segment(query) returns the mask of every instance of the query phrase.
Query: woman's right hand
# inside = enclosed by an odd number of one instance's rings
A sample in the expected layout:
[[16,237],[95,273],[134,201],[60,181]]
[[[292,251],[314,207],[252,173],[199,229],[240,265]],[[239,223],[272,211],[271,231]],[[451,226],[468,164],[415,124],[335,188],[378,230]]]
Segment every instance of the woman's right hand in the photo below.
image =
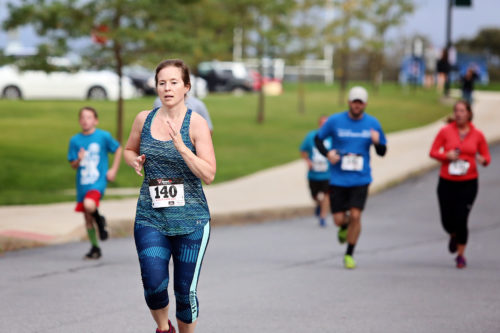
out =
[[446,154],[447,159],[451,161],[454,161],[458,159],[459,155],[460,154],[456,151],[458,150],[453,149],[453,150],[448,151]]
[[133,161],[132,165],[135,171],[139,176],[143,176],[142,171],[141,173],[144,164],[145,162],[146,156],[143,154],[139,156]]

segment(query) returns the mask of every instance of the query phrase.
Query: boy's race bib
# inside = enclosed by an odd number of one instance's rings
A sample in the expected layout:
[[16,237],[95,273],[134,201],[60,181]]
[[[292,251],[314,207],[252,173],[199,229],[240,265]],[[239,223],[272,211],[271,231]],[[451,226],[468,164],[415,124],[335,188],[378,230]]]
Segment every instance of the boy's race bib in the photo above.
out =
[[184,182],[182,178],[168,179],[170,178],[158,178],[156,179],[151,179],[149,182],[149,190],[150,196],[152,200],[152,207],[157,208],[183,206],[185,205],[184,194]]

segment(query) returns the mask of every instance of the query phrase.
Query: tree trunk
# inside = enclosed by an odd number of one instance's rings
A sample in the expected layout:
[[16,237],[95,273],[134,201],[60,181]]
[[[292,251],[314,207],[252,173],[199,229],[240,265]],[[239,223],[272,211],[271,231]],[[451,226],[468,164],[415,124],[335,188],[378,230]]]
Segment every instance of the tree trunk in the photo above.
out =
[[121,145],[123,142],[123,98],[122,79],[123,75],[122,73],[123,61],[121,56],[120,47],[118,44],[115,44],[114,49],[115,58],[116,62],[116,71],[118,75],[119,79],[119,89],[117,109],[117,140]]
[[339,97],[338,101],[339,105],[344,105],[345,103],[345,95],[347,90],[348,80],[349,55],[349,49],[347,48],[343,48],[341,52],[341,80],[340,84]]
[[[114,55],[116,63],[116,72],[119,78],[119,89],[117,109],[117,141],[121,144],[123,144],[123,102],[122,79],[123,75],[122,71],[123,65],[123,61],[121,52],[122,50],[121,44],[114,38],[113,49]],[[113,25],[115,30],[118,29],[120,23],[121,13],[120,8],[117,8],[116,14],[113,20]]]
[[338,102],[340,106],[345,104],[345,96],[347,88],[348,81],[349,75],[348,77],[349,71],[349,58],[350,54],[349,41],[347,34],[349,30],[350,24],[350,16],[347,16],[344,22],[343,29],[343,35],[341,55],[341,78],[339,94],[339,98]]
[[263,88],[264,82],[264,76],[262,63],[263,59],[260,59],[259,64],[259,72],[260,88],[258,96],[258,106],[257,123],[261,124],[262,123],[264,122],[265,104],[264,87]]
[[304,69],[302,65],[299,65],[298,86],[298,111],[301,115],[305,113],[305,100],[304,81],[304,72],[303,74]]

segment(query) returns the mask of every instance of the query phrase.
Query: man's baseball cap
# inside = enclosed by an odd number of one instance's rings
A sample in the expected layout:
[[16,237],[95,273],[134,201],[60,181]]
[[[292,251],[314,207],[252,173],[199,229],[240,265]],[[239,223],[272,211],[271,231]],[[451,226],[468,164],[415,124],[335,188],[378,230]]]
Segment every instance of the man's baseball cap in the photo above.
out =
[[356,86],[350,89],[348,98],[349,102],[351,102],[357,100],[358,100],[364,103],[367,103],[368,98],[368,94],[365,88],[364,88],[360,86]]

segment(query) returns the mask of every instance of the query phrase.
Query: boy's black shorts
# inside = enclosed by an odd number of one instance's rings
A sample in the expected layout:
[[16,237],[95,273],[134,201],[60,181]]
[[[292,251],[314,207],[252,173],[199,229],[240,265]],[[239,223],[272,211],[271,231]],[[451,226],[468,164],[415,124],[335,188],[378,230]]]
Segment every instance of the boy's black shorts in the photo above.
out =
[[309,186],[312,198],[315,199],[320,192],[324,193],[326,195],[328,194],[330,185],[329,184],[329,180],[323,180],[317,181],[309,179]]
[[350,187],[344,187],[332,185],[330,187],[330,200],[331,212],[334,213],[342,212],[350,209],[351,208],[357,208],[363,211],[367,199],[368,193],[369,184],[367,185],[358,186]]

